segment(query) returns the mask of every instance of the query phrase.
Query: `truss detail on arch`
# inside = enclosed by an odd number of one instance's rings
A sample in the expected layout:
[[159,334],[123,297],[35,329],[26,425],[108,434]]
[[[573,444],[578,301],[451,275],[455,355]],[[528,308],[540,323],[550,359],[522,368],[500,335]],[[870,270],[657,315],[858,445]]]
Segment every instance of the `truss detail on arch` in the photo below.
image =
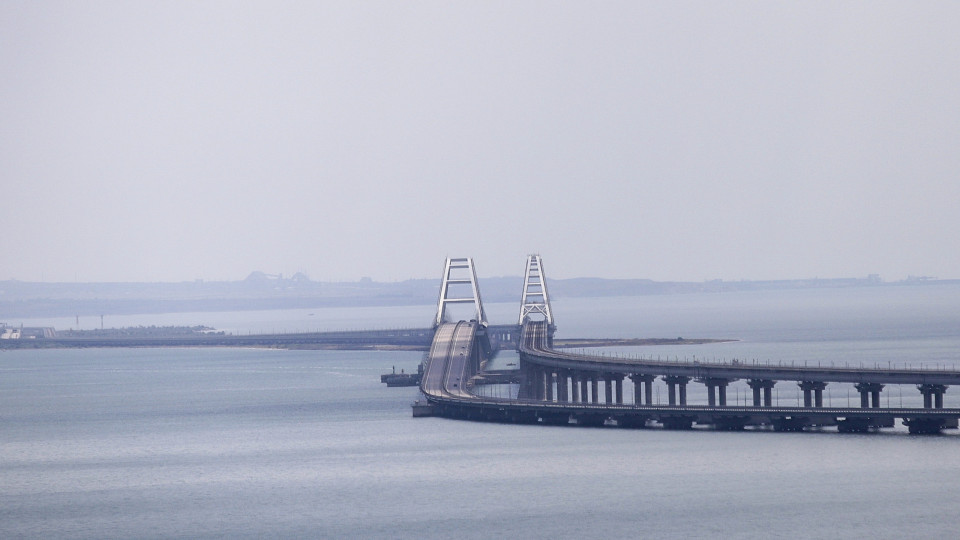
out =
[[527,261],[519,321],[520,325],[533,314],[542,315],[550,327],[554,324],[540,255],[529,255]]
[[[440,290],[437,315],[434,325],[438,326],[445,321],[448,304],[473,303],[475,307],[476,320],[483,326],[487,326],[487,322],[481,299],[475,270],[472,258],[447,258]],[[470,295],[461,293],[469,285]],[[451,291],[452,284],[455,290]]]

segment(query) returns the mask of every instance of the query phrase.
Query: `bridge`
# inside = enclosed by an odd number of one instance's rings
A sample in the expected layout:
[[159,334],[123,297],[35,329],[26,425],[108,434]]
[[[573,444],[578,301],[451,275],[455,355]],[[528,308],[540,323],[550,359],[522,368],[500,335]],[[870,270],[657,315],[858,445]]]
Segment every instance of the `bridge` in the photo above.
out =
[[[472,259],[448,259],[440,291],[435,335],[426,359],[420,389],[425,399],[414,404],[415,416],[433,415],[457,419],[534,424],[595,426],[612,425],[637,428],[659,426],[669,429],[689,429],[698,424],[722,430],[740,430],[750,426],[790,432],[835,425],[840,432],[860,432],[893,427],[898,419],[913,433],[938,433],[943,429],[959,427],[960,409],[944,408],[943,397],[949,386],[960,384],[960,371],[895,368],[803,367],[740,362],[662,361],[605,357],[553,349],[554,321],[540,256],[528,256],[517,332],[521,382],[518,398],[483,397],[474,391],[492,351],[491,333],[484,314]],[[886,385],[915,385],[923,398],[923,407],[882,407],[881,395]],[[829,383],[852,383],[860,396],[859,407],[824,407],[823,393]],[[784,382],[795,382],[803,393],[803,406],[785,407],[773,404],[773,387]],[[752,405],[729,404],[727,397],[727,385],[744,379],[752,391]],[[473,303],[473,319],[456,322],[448,320],[447,305]],[[706,386],[708,405],[687,404],[687,385],[692,382]],[[653,384],[666,385],[667,403],[653,402]],[[632,382],[632,395],[624,395],[624,381]],[[470,292],[454,294],[452,284]],[[500,326],[496,333],[504,333],[507,326]]]

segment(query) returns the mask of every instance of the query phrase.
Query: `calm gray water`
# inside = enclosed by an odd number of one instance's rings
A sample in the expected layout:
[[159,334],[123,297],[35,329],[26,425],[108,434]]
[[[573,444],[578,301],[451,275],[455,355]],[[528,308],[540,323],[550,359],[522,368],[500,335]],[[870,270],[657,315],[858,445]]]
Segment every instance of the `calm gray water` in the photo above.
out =
[[[392,368],[415,369],[421,353],[174,349],[10,351],[0,353],[0,538],[233,538],[237,537],[410,538],[627,538],[798,538],[955,538],[960,489],[960,436],[909,437],[903,429],[874,434],[740,432],[593,429],[503,425],[412,418],[409,407],[417,389],[388,389],[379,383],[379,374]],[[742,341],[706,346],[624,349],[618,353],[709,358],[754,358],[778,362],[905,363],[933,367],[956,364],[960,347],[960,286],[929,286],[598,299],[559,299],[553,303],[561,337],[730,337]],[[114,325],[200,323],[236,331],[425,326],[433,316],[433,306],[399,308],[194,314],[116,318]],[[519,306],[488,305],[492,322],[511,322]],[[916,389],[903,387],[890,399],[917,400]],[[781,382],[779,400],[792,400],[796,390]],[[960,405],[960,388],[947,392],[947,406]],[[847,399],[842,387],[831,385],[833,403]]]

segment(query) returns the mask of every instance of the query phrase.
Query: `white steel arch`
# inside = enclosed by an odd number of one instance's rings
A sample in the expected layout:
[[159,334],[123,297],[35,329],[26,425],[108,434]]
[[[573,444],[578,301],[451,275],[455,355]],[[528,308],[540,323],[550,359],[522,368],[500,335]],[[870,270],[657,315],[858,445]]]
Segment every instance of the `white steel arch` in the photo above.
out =
[[[475,270],[472,258],[447,258],[445,264],[442,283],[441,283],[437,313],[435,323],[437,327],[445,321],[447,304],[462,303],[473,303],[475,307],[476,319],[481,326],[487,326],[487,322],[481,299]],[[454,296],[450,289],[450,285],[466,285],[470,285],[471,295]]]
[[543,315],[548,325],[553,327],[554,323],[547,288],[545,276],[543,272],[542,261],[540,255],[528,255],[519,320],[518,324],[522,325],[531,314],[538,314]]

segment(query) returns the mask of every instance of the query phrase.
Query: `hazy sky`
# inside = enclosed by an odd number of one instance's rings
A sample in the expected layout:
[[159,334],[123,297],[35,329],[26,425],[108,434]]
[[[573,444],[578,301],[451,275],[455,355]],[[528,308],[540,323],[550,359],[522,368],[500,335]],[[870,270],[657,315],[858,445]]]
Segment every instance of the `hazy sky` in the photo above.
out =
[[882,276],[893,281],[911,274],[960,279],[960,3],[954,2],[186,2],[43,2],[2,0],[0,12],[0,279],[63,281],[158,281],[241,279],[253,270],[288,274],[301,271],[318,280],[438,278],[446,256],[473,256],[480,276],[522,275],[526,254],[539,252],[549,277],[601,276],[678,280]]

